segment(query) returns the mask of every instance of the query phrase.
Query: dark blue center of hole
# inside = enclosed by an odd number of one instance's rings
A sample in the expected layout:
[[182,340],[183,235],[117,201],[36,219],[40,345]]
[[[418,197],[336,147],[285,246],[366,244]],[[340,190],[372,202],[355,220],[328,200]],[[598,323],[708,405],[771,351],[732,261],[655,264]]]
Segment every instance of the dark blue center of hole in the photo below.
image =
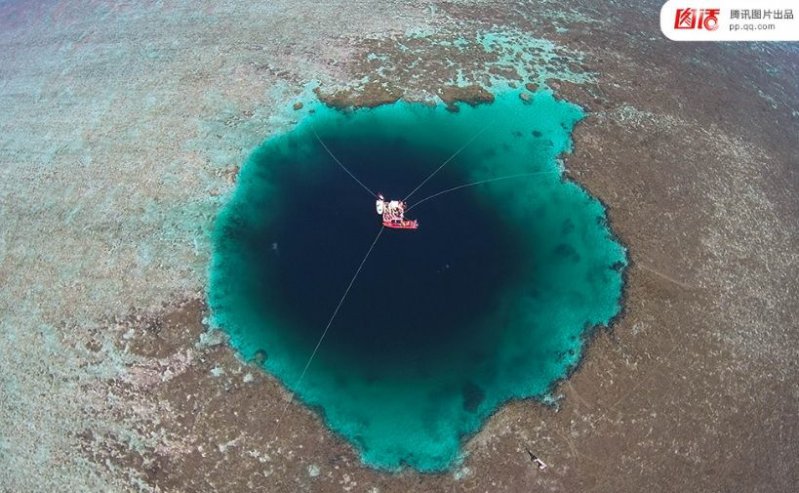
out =
[[[492,309],[502,288],[507,286],[522,258],[517,239],[496,209],[468,190],[426,202],[406,215],[420,220],[420,230],[385,230],[332,325],[320,358],[345,358],[375,371],[374,365],[409,364],[428,366],[445,355],[449,344],[463,345],[475,329],[473,322]],[[272,301],[263,305],[274,313],[276,309],[303,343],[312,346],[316,341],[381,225],[371,196],[339,168],[318,142],[313,142],[319,161],[310,175],[289,161],[270,165],[275,171],[271,180],[281,192],[279,212],[268,230],[254,232],[253,254],[271,252],[270,261],[254,264]],[[451,150],[416,148],[405,139],[344,139],[322,136],[330,151],[363,182],[388,199],[401,199],[451,156]],[[435,191],[468,183],[456,157],[408,201],[409,205]]]

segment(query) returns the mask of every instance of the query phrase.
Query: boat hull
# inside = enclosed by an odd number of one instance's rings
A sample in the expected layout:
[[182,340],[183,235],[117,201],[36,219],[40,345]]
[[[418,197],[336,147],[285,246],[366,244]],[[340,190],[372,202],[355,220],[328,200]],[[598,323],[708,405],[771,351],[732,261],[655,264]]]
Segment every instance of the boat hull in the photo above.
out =
[[409,229],[413,230],[418,229],[418,220],[383,220],[383,226],[388,228],[395,229]]

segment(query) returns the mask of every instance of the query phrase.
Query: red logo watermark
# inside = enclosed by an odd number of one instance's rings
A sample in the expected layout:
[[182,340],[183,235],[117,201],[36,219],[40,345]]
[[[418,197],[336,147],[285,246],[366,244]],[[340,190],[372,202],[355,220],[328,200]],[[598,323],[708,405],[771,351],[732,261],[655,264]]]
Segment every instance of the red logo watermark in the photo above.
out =
[[720,14],[720,9],[716,8],[696,9],[688,8],[678,9],[676,11],[674,29],[704,29],[709,31],[713,31],[717,29],[719,25],[718,15]]

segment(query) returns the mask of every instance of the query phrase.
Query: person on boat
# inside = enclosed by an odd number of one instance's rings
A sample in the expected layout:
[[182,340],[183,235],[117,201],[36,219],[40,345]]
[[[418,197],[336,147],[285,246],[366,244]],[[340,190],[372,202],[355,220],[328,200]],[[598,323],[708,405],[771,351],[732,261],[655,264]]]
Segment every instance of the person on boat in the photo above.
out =
[[382,216],[383,226],[395,229],[418,229],[418,221],[414,220],[408,220],[404,218],[406,206],[405,202],[397,200],[386,201],[382,195],[378,195],[376,202],[376,213]]

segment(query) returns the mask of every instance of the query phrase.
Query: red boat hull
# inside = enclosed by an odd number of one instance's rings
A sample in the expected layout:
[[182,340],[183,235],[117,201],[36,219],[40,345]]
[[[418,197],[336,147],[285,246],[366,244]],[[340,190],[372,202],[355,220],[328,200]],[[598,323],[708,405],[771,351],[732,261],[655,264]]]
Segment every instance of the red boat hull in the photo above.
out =
[[397,229],[418,229],[418,220],[383,220],[383,226],[388,228]]

